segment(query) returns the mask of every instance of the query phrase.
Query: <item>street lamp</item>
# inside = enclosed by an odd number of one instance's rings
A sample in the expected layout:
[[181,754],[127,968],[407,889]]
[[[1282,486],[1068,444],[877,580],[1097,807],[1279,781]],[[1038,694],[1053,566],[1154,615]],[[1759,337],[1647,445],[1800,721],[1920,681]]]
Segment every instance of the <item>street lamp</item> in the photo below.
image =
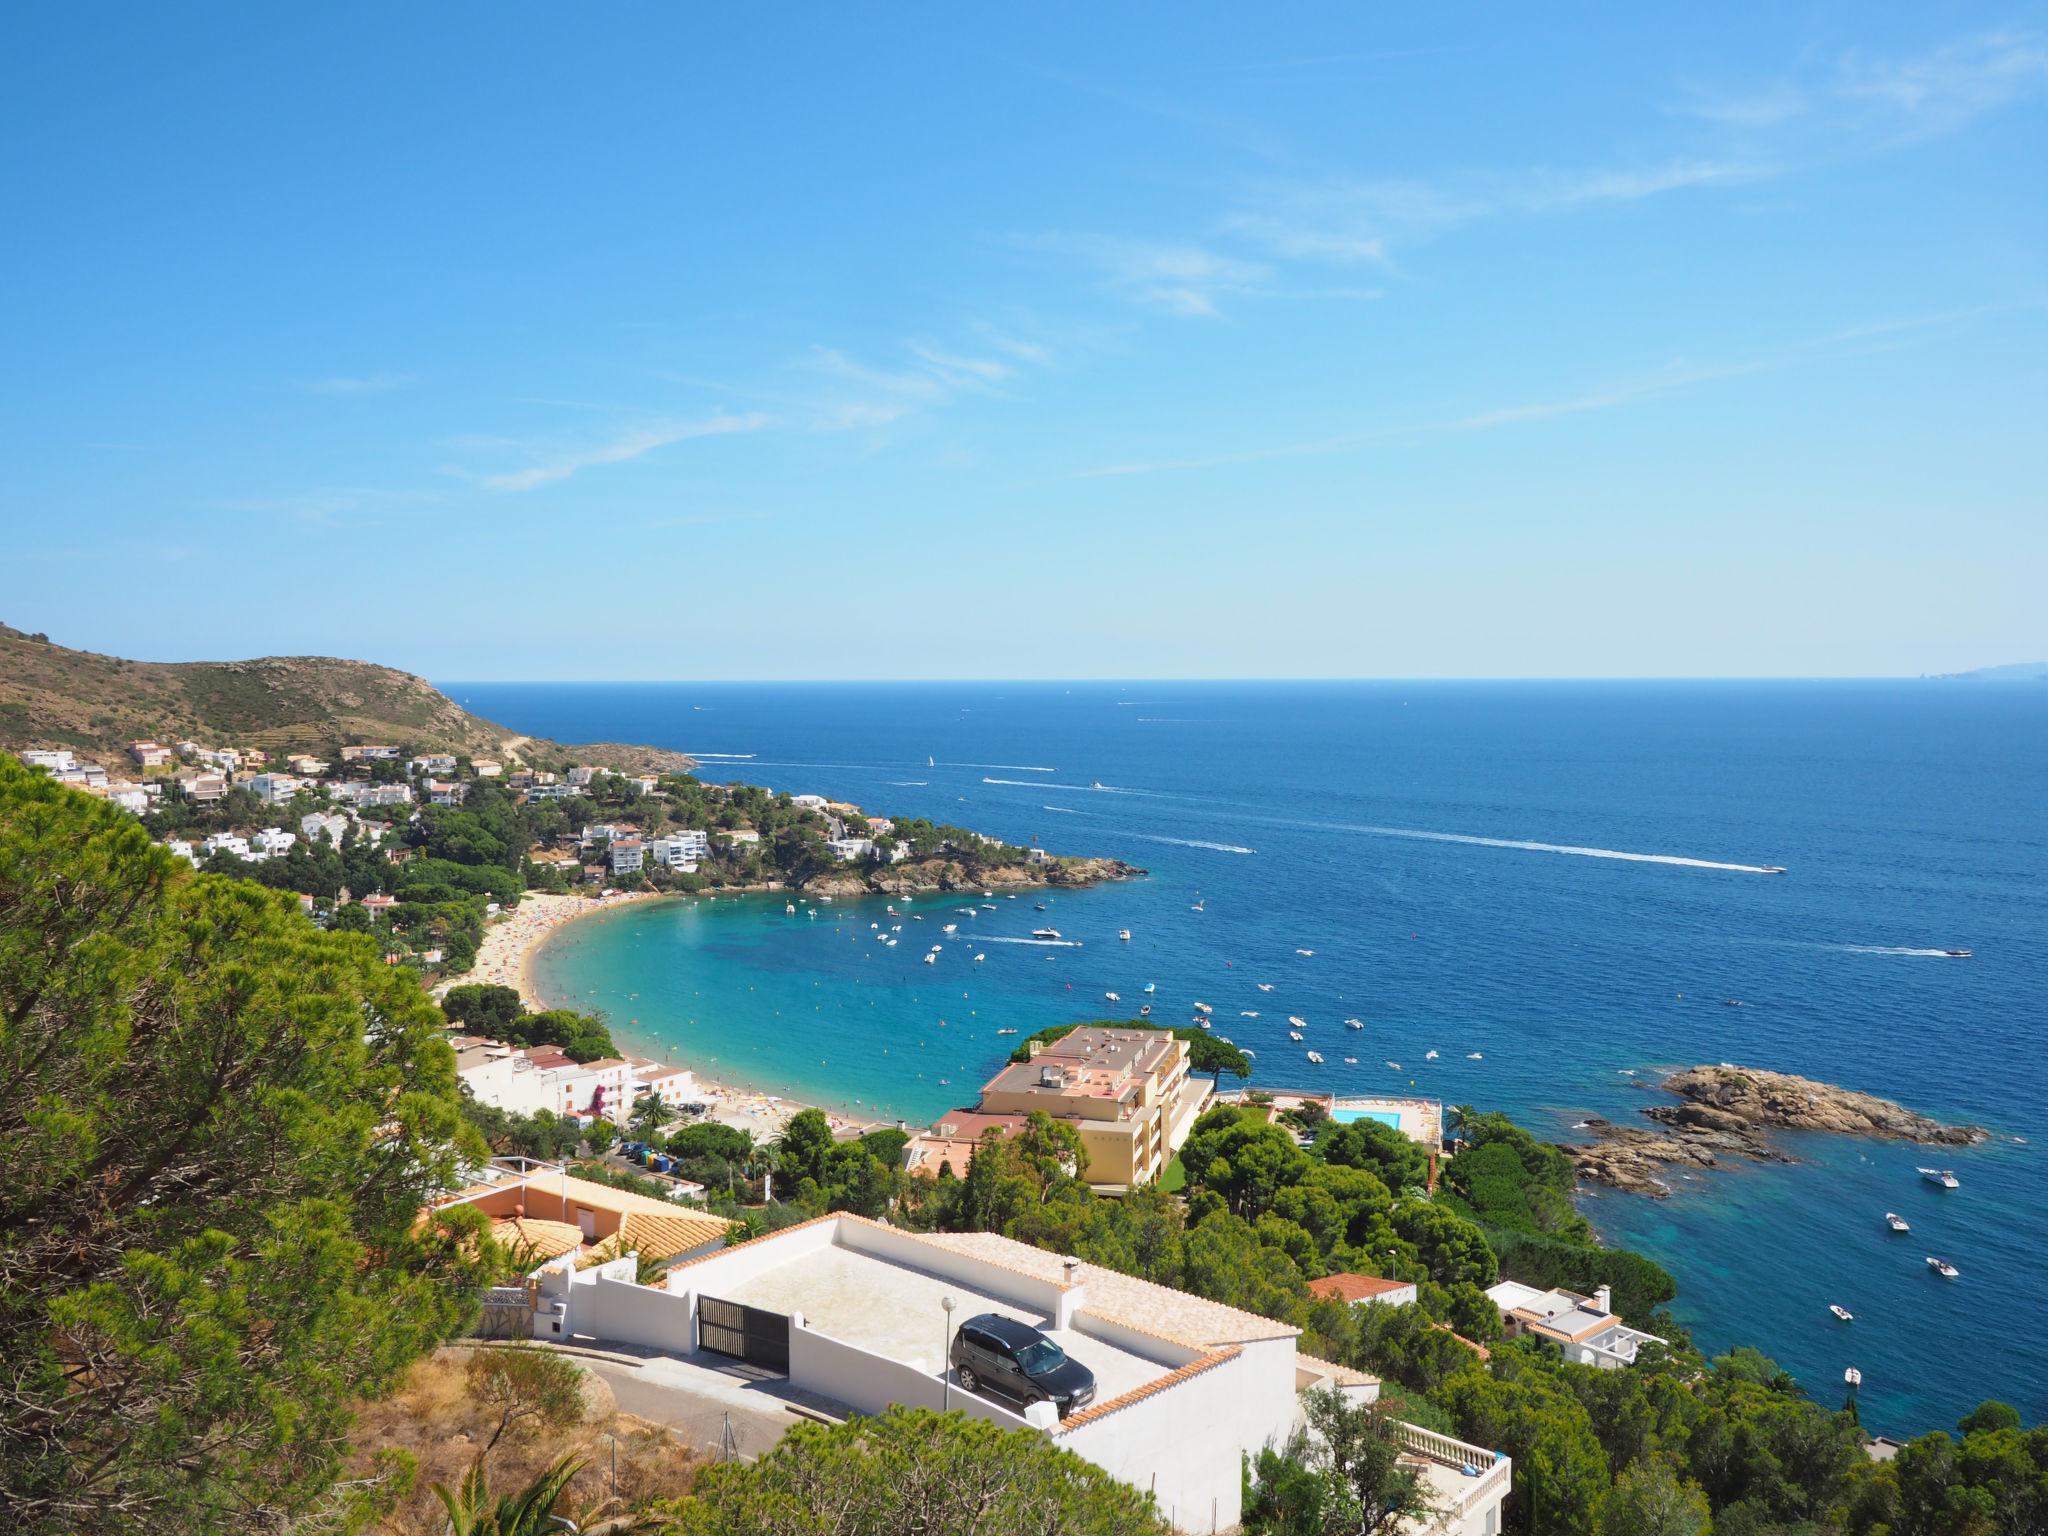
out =
[[942,1384],[942,1412],[950,1410],[950,1380],[949,1367],[950,1345],[952,1334],[951,1316],[957,1305],[955,1298],[949,1294],[942,1296],[942,1306],[945,1316],[943,1345],[939,1365]]

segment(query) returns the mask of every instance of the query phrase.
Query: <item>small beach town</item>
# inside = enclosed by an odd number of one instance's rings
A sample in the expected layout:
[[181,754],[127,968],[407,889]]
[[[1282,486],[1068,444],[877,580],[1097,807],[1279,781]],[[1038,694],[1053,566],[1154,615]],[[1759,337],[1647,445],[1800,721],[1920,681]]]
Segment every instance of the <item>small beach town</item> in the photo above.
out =
[[2041,594],[2048,567],[2048,0],[1574,7],[995,7],[136,4],[10,6],[0,65],[0,295],[0,1536],[2047,1536],[2048,685]]

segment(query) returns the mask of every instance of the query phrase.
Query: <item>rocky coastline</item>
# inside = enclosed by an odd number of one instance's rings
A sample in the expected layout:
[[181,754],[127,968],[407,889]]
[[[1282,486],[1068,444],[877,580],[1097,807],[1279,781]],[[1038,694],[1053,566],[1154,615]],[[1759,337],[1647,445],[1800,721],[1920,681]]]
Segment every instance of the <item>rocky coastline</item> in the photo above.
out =
[[1887,1100],[1799,1076],[1723,1064],[1690,1068],[1671,1074],[1657,1086],[1683,1102],[1649,1106],[1642,1114],[1664,1128],[1662,1132],[1595,1119],[1584,1122],[1590,1141],[1562,1144],[1582,1180],[1660,1198],[1672,1193],[1666,1174],[1670,1167],[1713,1168],[1725,1157],[1784,1163],[1798,1161],[1769,1134],[1779,1130],[1799,1130],[1937,1145],[1971,1145],[1988,1138],[1981,1127],[1946,1125]]
[[1148,872],[1117,859],[1061,857],[1042,865],[968,865],[952,859],[930,859],[880,867],[869,875],[852,868],[829,871],[803,883],[804,894],[842,899],[870,895],[911,896],[934,893],[1042,887],[1077,887],[1141,877]]

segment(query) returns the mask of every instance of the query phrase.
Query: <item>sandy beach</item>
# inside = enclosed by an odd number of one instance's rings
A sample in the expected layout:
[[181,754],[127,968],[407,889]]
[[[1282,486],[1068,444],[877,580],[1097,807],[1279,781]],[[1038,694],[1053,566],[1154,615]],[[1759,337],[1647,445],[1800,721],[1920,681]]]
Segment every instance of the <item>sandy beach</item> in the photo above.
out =
[[[515,987],[527,1009],[544,1010],[549,1004],[531,985],[530,961],[548,935],[568,923],[630,902],[656,898],[657,892],[617,893],[600,898],[528,892],[515,910],[486,929],[473,969],[437,988],[437,994],[454,985],[491,984]],[[794,1099],[721,1085],[698,1077],[699,1096],[711,1106],[707,1118],[751,1134],[758,1141],[771,1141],[780,1135],[793,1115],[811,1106]],[[835,1133],[867,1127],[870,1123],[827,1111]]]

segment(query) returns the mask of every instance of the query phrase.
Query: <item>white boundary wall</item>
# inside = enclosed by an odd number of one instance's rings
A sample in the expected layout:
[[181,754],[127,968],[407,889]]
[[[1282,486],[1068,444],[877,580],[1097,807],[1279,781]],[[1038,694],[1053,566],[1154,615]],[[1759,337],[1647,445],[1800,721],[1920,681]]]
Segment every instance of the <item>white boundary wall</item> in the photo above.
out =
[[1031,1429],[1039,1426],[1011,1411],[954,1386],[946,1393],[939,1378],[899,1362],[825,1336],[793,1318],[790,1331],[790,1379],[793,1384],[825,1395],[866,1413],[878,1415],[894,1404],[934,1409],[946,1406],[1009,1429]]

